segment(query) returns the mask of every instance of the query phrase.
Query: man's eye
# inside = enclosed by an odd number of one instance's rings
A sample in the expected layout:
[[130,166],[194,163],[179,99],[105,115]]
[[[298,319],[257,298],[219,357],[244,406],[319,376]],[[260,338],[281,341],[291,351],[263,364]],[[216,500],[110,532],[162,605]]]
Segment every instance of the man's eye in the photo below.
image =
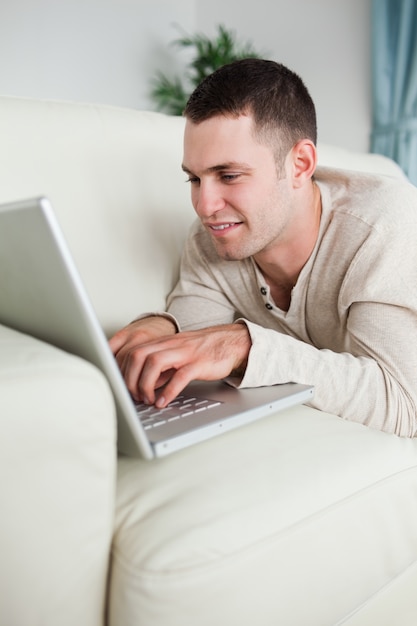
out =
[[229,174],[222,174],[221,178],[222,178],[223,181],[228,182],[232,182],[237,179],[239,178],[239,174],[235,173],[236,174],[232,174],[228,173]]
[[194,184],[198,184],[200,182],[198,177],[189,176],[186,180],[185,182],[188,183]]

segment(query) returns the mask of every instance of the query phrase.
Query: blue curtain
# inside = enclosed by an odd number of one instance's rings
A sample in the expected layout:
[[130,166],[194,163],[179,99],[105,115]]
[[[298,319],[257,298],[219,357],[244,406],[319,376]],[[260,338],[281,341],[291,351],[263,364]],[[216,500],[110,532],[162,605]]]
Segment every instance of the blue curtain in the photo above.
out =
[[400,165],[412,183],[417,184],[417,0],[372,0],[372,78],[373,124],[371,140],[371,151],[391,157]]

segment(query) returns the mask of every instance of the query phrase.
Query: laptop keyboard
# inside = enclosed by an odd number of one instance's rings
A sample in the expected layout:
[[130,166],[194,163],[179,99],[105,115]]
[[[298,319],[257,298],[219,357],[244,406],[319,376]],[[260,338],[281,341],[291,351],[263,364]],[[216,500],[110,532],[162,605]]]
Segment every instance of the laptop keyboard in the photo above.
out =
[[140,418],[145,430],[148,430],[162,425],[168,422],[172,422],[185,417],[188,417],[203,411],[209,410],[220,405],[221,401],[216,401],[203,398],[180,395],[163,409],[159,409],[153,405],[147,405],[143,403],[139,403],[135,404],[137,413]]

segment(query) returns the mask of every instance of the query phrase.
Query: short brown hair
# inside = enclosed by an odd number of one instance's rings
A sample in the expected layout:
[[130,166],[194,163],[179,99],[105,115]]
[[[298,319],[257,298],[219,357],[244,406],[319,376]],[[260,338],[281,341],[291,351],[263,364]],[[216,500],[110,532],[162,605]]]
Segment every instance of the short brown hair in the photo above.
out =
[[234,117],[245,114],[252,114],[255,124],[255,133],[260,141],[272,144],[276,152],[276,159],[280,162],[294,145],[302,139],[310,139],[315,145],[317,141],[317,126],[315,106],[309,93],[300,77],[283,65],[270,60],[248,58],[230,63],[219,68],[200,83],[191,95],[184,110],[184,116],[194,123],[198,123],[218,115]]

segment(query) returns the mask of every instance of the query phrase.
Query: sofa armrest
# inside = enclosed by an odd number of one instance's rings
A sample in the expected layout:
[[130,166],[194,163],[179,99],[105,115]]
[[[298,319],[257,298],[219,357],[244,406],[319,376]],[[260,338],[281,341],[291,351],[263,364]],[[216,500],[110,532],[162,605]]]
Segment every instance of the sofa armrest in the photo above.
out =
[[115,412],[111,392],[102,374],[91,364],[40,341],[0,325],[0,490],[2,501],[0,523],[0,612],[3,623],[23,626],[37,624],[59,626],[95,626],[103,623],[106,579],[113,523],[116,468],[116,441]]

